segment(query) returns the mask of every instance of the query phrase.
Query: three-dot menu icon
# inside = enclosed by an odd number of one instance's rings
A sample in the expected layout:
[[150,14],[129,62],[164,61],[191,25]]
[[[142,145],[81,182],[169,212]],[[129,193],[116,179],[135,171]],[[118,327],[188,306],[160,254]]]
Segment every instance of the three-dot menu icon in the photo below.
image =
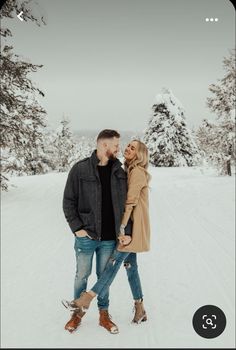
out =
[[205,18],[205,21],[208,22],[217,22],[220,20],[217,18],[207,18],[209,17]]

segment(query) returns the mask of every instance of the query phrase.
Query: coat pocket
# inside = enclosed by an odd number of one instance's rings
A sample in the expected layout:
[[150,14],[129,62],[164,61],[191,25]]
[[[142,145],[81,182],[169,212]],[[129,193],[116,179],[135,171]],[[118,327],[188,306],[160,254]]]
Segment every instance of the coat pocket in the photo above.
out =
[[91,210],[95,210],[96,206],[97,191],[98,191],[97,187],[98,187],[96,179],[96,177],[90,176],[89,177],[83,178],[81,177],[79,181],[79,213],[87,213],[91,211]]

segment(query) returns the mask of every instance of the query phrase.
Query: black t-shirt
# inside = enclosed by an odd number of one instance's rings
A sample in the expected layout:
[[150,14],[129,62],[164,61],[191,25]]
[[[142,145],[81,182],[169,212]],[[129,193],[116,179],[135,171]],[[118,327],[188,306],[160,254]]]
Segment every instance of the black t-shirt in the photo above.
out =
[[102,188],[102,221],[101,240],[116,240],[115,223],[113,208],[111,192],[111,170],[113,162],[109,160],[108,164],[104,166],[99,166],[98,164],[98,170],[101,184]]

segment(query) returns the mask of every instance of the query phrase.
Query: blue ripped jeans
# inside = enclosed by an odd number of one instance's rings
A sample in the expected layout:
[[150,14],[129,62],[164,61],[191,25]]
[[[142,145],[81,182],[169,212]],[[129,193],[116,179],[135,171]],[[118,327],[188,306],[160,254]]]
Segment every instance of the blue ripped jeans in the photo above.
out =
[[[76,255],[76,272],[74,284],[74,299],[80,298],[80,293],[87,290],[87,280],[91,273],[92,269],[92,261],[95,252],[96,255],[96,270],[97,278],[100,278],[106,266],[106,265],[114,250],[117,242],[115,240],[107,241],[103,241],[93,240],[87,237],[75,237],[75,242],[74,247]],[[97,301],[98,308],[107,310],[109,305],[109,287],[102,296],[98,296]]]
[[108,291],[110,286],[116,275],[123,261],[126,269],[128,279],[133,297],[134,300],[137,300],[143,298],[142,290],[139,276],[137,262],[137,258],[136,253],[132,253],[120,252],[115,249],[106,266],[104,270],[100,276],[97,282],[91,289],[94,293],[96,293],[100,298],[104,298]]

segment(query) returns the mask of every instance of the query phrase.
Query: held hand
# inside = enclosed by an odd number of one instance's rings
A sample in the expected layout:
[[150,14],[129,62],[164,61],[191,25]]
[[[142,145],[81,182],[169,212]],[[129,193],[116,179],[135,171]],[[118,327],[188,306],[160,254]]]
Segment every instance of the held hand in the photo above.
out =
[[118,238],[121,245],[125,245],[124,246],[129,244],[130,243],[132,239],[131,236],[127,235],[120,235]]
[[83,230],[76,231],[75,234],[77,237],[84,237],[88,236],[87,231],[86,231],[82,229]]

